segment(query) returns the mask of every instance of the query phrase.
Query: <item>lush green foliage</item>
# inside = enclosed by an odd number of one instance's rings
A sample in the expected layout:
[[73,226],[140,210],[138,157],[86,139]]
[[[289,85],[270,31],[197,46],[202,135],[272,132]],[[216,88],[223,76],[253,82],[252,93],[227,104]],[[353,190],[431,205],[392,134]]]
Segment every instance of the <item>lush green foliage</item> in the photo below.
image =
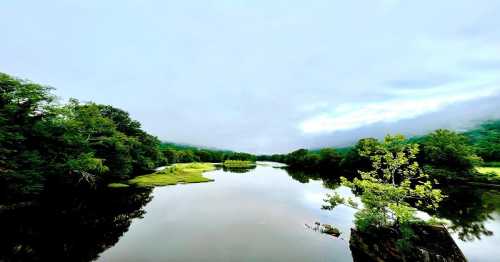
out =
[[429,178],[420,168],[416,160],[419,149],[417,144],[410,144],[406,142],[403,136],[386,136],[383,142],[372,148],[360,151],[360,155],[369,156],[372,164],[372,169],[368,171],[359,171],[361,177],[351,181],[341,177],[342,185],[349,187],[355,192],[360,192],[361,208],[353,198],[345,198],[337,194],[331,195],[325,208],[331,209],[340,204],[344,204],[360,210],[355,216],[355,222],[358,229],[364,231],[368,230],[373,227],[377,228],[384,227],[395,227],[405,239],[411,235],[409,224],[419,220],[414,216],[418,208],[435,209],[443,197],[440,190],[433,188],[433,184]]
[[441,168],[459,171],[471,171],[475,165],[481,164],[481,160],[475,153],[473,146],[469,144],[467,137],[452,131],[439,129],[423,138],[421,142],[421,146],[422,150],[419,159],[424,164],[429,165],[435,168]]
[[482,174],[486,174],[491,175],[495,177],[500,178],[500,167],[476,167],[477,171]]
[[490,162],[496,161],[500,162],[500,120],[495,121],[489,121],[481,125],[477,128],[465,133],[466,136],[470,138],[475,149],[477,154],[485,161]]
[[213,181],[213,180],[203,177],[201,173],[215,169],[215,166],[211,163],[186,163],[184,164],[176,164],[163,170],[156,172],[152,174],[139,176],[132,179],[127,182],[140,187],[150,187],[157,186],[174,185],[180,183],[196,183]]
[[248,168],[256,166],[256,163],[252,161],[240,160],[226,160],[223,162],[223,166],[225,167],[232,168]]
[[204,148],[200,148],[192,146],[187,145],[183,145],[172,143],[165,142],[161,144],[161,150],[163,154],[164,158],[165,164],[181,163],[198,162],[209,162],[214,163],[219,162],[223,162],[226,160],[241,160],[254,161],[257,159],[254,155],[246,153],[229,151],[227,150],[217,150]]
[[302,169],[316,171],[334,171],[339,170],[341,166],[342,156],[336,149],[332,148],[325,148],[315,151],[311,151],[304,149],[300,149],[292,152],[286,155],[281,155],[277,154],[268,156],[264,155],[258,156],[257,159],[263,161],[270,161],[286,163],[290,168],[295,169]]
[[50,183],[70,182],[74,184],[87,183],[93,185],[102,181],[125,179],[152,169],[161,161],[158,139],[144,132],[137,121],[132,120],[127,112],[110,106],[91,103],[81,103],[73,99],[64,105],[56,104],[50,88],[14,78],[5,74],[0,74],[0,201],[29,198],[41,192]]

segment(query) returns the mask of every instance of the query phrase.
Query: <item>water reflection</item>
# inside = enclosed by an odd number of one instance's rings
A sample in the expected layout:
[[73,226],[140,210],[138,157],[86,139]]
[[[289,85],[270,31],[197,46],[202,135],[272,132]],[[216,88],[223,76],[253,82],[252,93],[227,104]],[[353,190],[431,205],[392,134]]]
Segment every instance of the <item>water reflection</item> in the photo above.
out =
[[256,169],[256,166],[246,167],[227,167],[223,166],[222,169],[224,172],[235,173],[247,173],[252,170]]
[[335,225],[341,232],[348,234],[353,212],[339,210],[337,214],[320,209],[324,196],[332,191],[322,186],[322,181],[312,181],[306,184],[302,184],[290,178],[283,169],[260,165],[244,174],[228,173],[221,169],[204,174],[216,182],[154,188],[154,199],[146,208],[147,214],[144,218],[134,220],[129,231],[114,247],[107,250],[100,256],[99,261],[204,261],[208,262],[241,261],[285,261],[289,262],[318,261],[352,261],[347,241],[308,230],[304,225],[319,221],[323,224]]
[[[497,247],[500,240],[499,234],[500,232],[500,190],[496,189],[488,189],[477,186],[458,186],[455,185],[441,188],[448,197],[441,202],[439,209],[429,213],[448,222],[448,228],[458,245],[462,251],[470,261],[496,261],[496,257],[500,256],[500,251]],[[314,174],[292,170],[286,170],[293,179],[305,184],[310,181],[319,179],[323,180],[324,186],[333,189],[338,187],[338,181],[327,174],[323,175],[319,174]],[[342,195],[343,193],[337,190]]]
[[[216,182],[157,188],[153,191],[117,190],[98,192],[75,191],[61,192],[43,198],[39,205],[0,213],[0,261],[90,261],[98,259],[104,261],[201,261],[352,261],[348,243],[354,211],[346,207],[339,207],[332,211],[321,210],[324,197],[334,189],[342,194],[352,194],[346,187],[339,187],[338,174],[307,173],[294,170],[285,170],[269,165],[260,165],[255,168],[243,170],[221,169],[205,174]],[[455,239],[469,241],[457,244],[470,260],[486,261],[500,252],[497,247],[500,228],[500,195],[497,191],[474,188],[455,187],[443,189],[448,196],[435,215],[451,221],[450,229],[458,234]],[[306,229],[305,225],[318,222],[334,225],[344,234],[338,240]],[[476,253],[478,243],[482,252]],[[246,173],[241,176],[233,173]],[[151,201],[153,194],[156,200]]]
[[308,183],[312,180],[321,180],[323,184],[326,188],[333,189],[337,189],[340,185],[340,176],[337,174],[328,173],[312,172],[307,172],[300,170],[284,168],[284,169],[291,178],[301,183]]
[[117,243],[119,239],[128,229],[133,218],[143,217],[144,213],[142,207],[151,200],[150,190],[107,190],[103,192],[75,191],[60,192],[50,196],[44,196],[36,206],[25,207],[0,213],[0,261],[91,261],[96,259],[100,253]]
[[[482,237],[494,235],[492,231],[485,227],[485,223],[495,219],[493,215],[495,211],[500,210],[500,191],[493,189],[487,189],[475,186],[451,186],[442,188],[443,192],[447,197],[441,203],[439,209],[430,213],[440,218],[445,219],[450,223],[448,228],[452,233],[456,233],[460,240],[467,241],[480,240]],[[312,180],[322,180],[324,186],[331,189],[335,189],[339,187],[339,177],[335,174],[306,172],[299,170],[285,169],[291,178],[301,183],[308,183]]]
[[439,209],[435,213],[438,217],[446,219],[451,223],[449,227],[450,231],[457,234],[460,240],[467,241],[480,240],[482,237],[494,235],[492,231],[485,227],[485,223],[494,220],[493,215],[495,211],[500,210],[500,195],[497,191],[474,187],[465,187],[451,187],[443,188],[443,192],[448,196],[442,202]]

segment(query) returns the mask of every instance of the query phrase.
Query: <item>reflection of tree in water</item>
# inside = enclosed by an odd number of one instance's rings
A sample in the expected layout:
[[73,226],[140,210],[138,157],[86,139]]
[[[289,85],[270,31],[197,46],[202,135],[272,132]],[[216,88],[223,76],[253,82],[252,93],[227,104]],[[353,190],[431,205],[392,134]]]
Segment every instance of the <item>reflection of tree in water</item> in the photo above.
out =
[[[476,239],[480,239],[484,236],[490,236],[494,233],[487,229],[484,224],[489,220],[493,220],[492,214],[496,211],[500,211],[500,194],[496,191],[483,189],[475,187],[448,187],[442,188],[443,194],[448,195],[440,204],[438,211],[430,211],[438,217],[449,220],[451,224],[449,227],[450,231],[457,233],[460,239],[464,241],[471,241]],[[295,180],[301,183],[307,183],[311,180],[322,180],[325,187],[335,190],[339,185],[338,175],[316,173],[312,172],[305,172],[300,170],[286,169],[287,173]]]
[[256,168],[256,166],[251,166],[253,167],[222,167],[222,168],[224,172],[241,173],[246,173]]
[[143,217],[145,211],[141,208],[151,200],[150,194],[152,190],[126,190],[119,189],[102,192],[60,192],[55,195],[44,197],[36,207],[26,207],[0,213],[0,261],[91,261],[97,259],[100,253],[116,244],[121,236],[127,231],[133,218]]
[[493,191],[489,191],[484,189],[468,187],[452,187],[448,188],[443,188],[443,193],[448,196],[440,203],[440,208],[435,212],[438,217],[450,220],[451,224],[449,227],[450,231],[457,233],[460,239],[464,241],[472,241],[476,239],[481,239],[482,236],[490,236],[494,233],[487,229],[484,224],[487,220],[493,220],[492,213],[500,209],[500,194]]
[[291,169],[287,168],[289,169],[285,169],[290,177],[295,180],[301,183],[309,183],[310,180],[322,180],[323,184],[326,188],[333,189],[337,188],[340,184],[340,181],[339,176],[328,173],[315,172],[305,171],[295,169]]

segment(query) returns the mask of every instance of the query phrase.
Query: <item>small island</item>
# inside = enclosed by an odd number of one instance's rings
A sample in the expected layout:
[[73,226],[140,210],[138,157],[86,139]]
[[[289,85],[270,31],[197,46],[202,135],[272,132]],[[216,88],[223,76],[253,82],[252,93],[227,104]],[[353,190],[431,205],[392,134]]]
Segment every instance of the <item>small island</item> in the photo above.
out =
[[223,162],[223,166],[227,168],[251,168],[256,167],[256,163],[252,161],[244,160],[226,160]]
[[210,182],[214,180],[201,176],[203,172],[214,170],[215,168],[214,164],[210,163],[184,163],[182,164],[176,164],[154,173],[146,175],[138,176],[128,181],[127,183],[133,185],[140,187],[151,187],[158,186],[175,185],[181,183],[195,183]]

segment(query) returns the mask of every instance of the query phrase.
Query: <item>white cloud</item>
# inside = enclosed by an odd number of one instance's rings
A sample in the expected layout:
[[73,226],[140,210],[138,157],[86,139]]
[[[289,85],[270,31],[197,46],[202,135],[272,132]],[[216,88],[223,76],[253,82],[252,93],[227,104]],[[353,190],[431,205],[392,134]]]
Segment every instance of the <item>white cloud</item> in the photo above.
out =
[[[438,111],[451,104],[473,100],[494,95],[500,90],[496,85],[485,85],[474,88],[459,88],[454,92],[450,92],[448,87],[436,89],[432,92],[428,90],[406,90],[406,92],[397,92],[405,95],[396,99],[385,101],[368,103],[363,105],[347,104],[340,104],[332,113],[322,113],[305,120],[300,125],[300,129],[305,133],[331,133],[336,131],[353,129],[372,124],[383,122],[390,123],[405,119],[409,119],[429,113]],[[352,110],[345,110],[351,108]]]

